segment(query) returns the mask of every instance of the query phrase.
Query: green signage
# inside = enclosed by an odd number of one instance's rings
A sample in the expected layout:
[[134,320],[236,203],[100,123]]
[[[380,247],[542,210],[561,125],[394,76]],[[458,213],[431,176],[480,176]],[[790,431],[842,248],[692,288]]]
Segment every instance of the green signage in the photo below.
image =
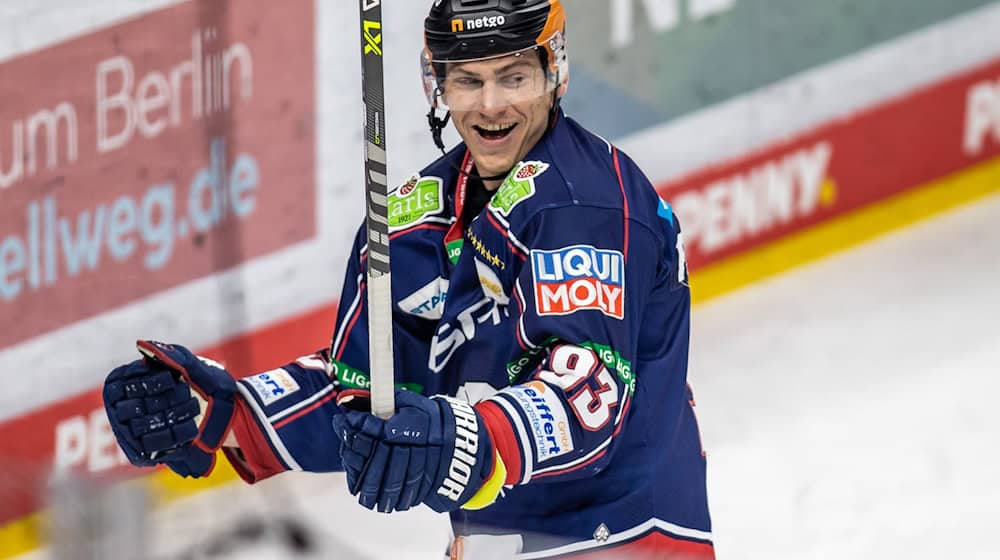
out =
[[490,202],[490,207],[507,217],[515,206],[535,194],[535,186],[534,179],[543,173],[548,169],[549,165],[542,162],[536,161],[532,162],[521,162],[513,169],[501,185]]
[[[331,365],[334,375],[342,387],[350,389],[370,389],[370,377],[365,373],[348,365],[332,359]],[[423,392],[423,386],[418,384],[406,383],[395,383],[397,388],[419,393]]]
[[419,223],[429,216],[440,213],[444,209],[443,183],[442,179],[435,177],[414,177],[394,192],[389,194],[388,201],[388,217],[390,229],[403,229]]

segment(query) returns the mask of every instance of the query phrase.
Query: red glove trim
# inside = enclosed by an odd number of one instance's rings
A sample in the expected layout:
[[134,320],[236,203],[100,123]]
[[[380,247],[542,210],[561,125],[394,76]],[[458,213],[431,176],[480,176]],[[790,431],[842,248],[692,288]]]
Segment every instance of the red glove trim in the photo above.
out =
[[336,403],[339,406],[351,401],[356,398],[370,400],[371,398],[370,391],[365,389],[346,389],[338,392]]
[[252,484],[288,470],[273,452],[266,438],[259,427],[251,410],[240,396],[236,400],[232,424],[232,429],[238,443],[242,456],[232,448],[223,447],[225,455],[241,478],[248,483]]
[[480,415],[497,452],[507,469],[507,476],[504,485],[513,485],[519,482],[522,476],[523,465],[522,460],[522,453],[512,424],[500,406],[490,401],[484,401],[479,403],[474,407]]

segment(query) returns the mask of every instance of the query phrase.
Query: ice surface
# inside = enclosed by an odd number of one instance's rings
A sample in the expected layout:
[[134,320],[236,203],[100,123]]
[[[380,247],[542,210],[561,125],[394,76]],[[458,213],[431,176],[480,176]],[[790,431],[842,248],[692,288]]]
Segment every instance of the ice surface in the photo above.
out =
[[715,538],[720,558],[885,559],[997,558],[1000,548],[990,535],[1000,515],[1000,488],[997,484],[1000,375],[1000,231],[995,224],[1000,212],[1000,197],[994,197],[700,307],[694,317],[691,375],[710,463],[709,479]]

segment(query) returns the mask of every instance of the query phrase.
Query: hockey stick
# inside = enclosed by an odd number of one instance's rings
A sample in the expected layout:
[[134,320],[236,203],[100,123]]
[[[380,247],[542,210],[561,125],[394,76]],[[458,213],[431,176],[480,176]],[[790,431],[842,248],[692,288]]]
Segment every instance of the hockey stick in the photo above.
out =
[[360,0],[363,99],[365,107],[365,178],[366,184],[368,257],[367,274],[371,406],[373,414],[387,419],[394,414],[394,389],[391,287],[388,216],[388,196],[385,134],[382,23],[381,0]]

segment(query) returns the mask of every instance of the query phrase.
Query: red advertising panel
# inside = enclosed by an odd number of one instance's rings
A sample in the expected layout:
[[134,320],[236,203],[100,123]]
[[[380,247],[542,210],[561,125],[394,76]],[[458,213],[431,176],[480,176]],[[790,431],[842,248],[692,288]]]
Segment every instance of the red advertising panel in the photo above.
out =
[[688,260],[692,268],[704,266],[768,243],[856,209],[875,203],[955,172],[963,168],[1000,155],[1000,60],[987,66],[836,121],[746,157],[703,170],[680,180],[657,185],[662,197],[671,202],[683,228]]
[[313,1],[244,0],[237,2],[185,2],[0,64],[0,348],[315,236]]
[[[100,387],[0,424],[0,455],[4,471],[0,479],[0,526],[36,510],[45,498],[45,489],[52,469],[65,470],[91,477],[130,477],[150,473],[150,469],[138,469],[129,465],[113,436],[102,402]],[[245,376],[277,367],[294,360],[298,355],[322,348],[329,343],[329,332],[336,319],[336,305],[323,307],[252,333],[245,334],[210,348],[193,349],[200,354],[218,360],[236,375]]]

